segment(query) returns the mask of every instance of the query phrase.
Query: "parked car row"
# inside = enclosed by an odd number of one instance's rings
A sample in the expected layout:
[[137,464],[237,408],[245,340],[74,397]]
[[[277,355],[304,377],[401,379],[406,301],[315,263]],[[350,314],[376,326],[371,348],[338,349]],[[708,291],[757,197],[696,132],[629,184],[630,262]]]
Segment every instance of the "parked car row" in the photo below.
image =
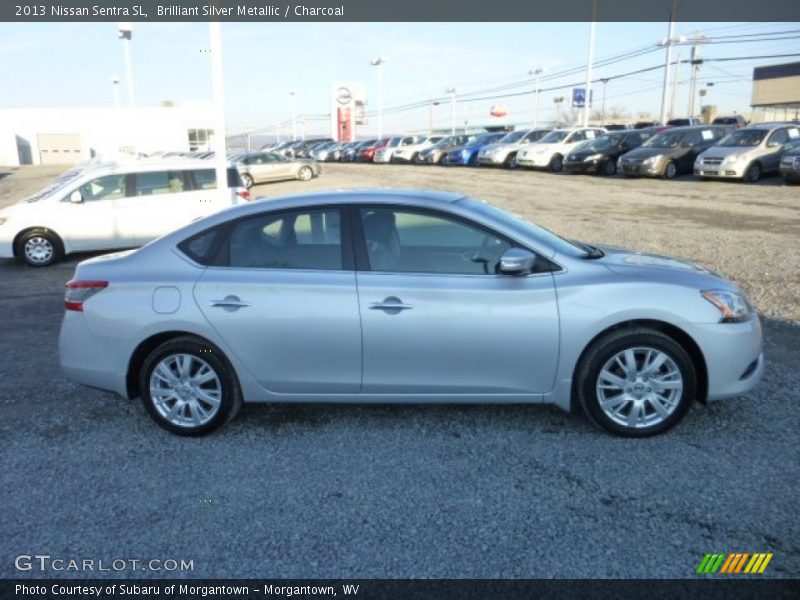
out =
[[[601,127],[579,127],[552,129],[526,129],[507,132],[489,132],[473,134],[419,136],[401,136],[346,143],[329,142],[314,155],[319,160],[425,164],[544,169],[554,172],[583,173],[611,176],[618,173],[627,177],[657,177],[668,179],[684,174],[693,174],[701,179],[724,178],[755,182],[764,175],[781,173],[788,183],[800,180],[800,124],[793,122],[773,122],[743,126],[727,122],[723,124],[643,127],[607,130]],[[721,120],[735,120],[732,116]]]

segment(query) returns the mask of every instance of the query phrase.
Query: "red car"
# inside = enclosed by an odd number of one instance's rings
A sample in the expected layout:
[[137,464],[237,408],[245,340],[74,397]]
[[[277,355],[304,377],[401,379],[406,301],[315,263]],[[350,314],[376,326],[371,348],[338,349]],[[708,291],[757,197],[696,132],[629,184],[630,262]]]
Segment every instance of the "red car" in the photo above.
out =
[[361,148],[357,157],[357,160],[363,162],[373,162],[376,151],[384,147],[388,144],[389,138],[379,140],[373,144],[365,146]]

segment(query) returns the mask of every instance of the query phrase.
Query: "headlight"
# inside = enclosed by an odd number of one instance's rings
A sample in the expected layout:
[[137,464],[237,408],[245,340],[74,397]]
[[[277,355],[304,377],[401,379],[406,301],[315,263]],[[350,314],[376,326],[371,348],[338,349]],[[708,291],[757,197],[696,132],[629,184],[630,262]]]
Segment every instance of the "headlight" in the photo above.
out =
[[730,155],[725,158],[725,162],[730,163],[746,160],[747,156],[743,154],[739,155]]
[[722,290],[708,290],[702,292],[702,296],[717,308],[721,314],[720,322],[729,323],[735,323],[747,321],[750,317],[751,313],[751,308],[746,298],[741,293]]
[[598,154],[594,154],[587,156],[584,160],[585,162],[589,162],[597,160],[601,158],[602,158],[602,154],[596,153]]
[[648,158],[643,161],[642,165],[645,166],[652,166],[658,163],[659,161],[662,157],[661,155],[657,155]]

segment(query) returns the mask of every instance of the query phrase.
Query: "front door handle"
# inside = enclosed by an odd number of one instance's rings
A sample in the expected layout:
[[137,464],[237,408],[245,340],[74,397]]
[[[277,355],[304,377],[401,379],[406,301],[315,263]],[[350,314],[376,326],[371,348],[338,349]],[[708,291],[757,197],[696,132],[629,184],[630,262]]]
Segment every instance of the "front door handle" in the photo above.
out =
[[210,306],[215,307],[220,307],[228,311],[233,311],[244,307],[248,307],[252,304],[240,300],[236,295],[229,295],[221,300],[214,300],[210,301]]
[[370,303],[370,309],[375,310],[382,310],[390,314],[396,314],[402,311],[412,309],[413,305],[403,303],[398,297],[390,296],[379,302]]

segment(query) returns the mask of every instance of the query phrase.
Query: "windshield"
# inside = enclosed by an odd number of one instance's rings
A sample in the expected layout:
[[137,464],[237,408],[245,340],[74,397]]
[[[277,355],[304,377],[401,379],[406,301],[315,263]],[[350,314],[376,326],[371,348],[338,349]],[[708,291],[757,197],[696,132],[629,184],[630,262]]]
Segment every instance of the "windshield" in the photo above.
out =
[[665,131],[657,134],[646,141],[643,146],[647,147],[668,148],[673,148],[678,146],[685,134],[685,132],[676,131],[676,132]]
[[764,139],[768,132],[767,130],[755,129],[741,129],[730,134],[719,143],[719,146],[730,147],[742,146],[749,147],[758,146]]
[[549,249],[565,255],[577,258],[584,258],[588,255],[586,249],[553,233],[546,229],[534,224],[520,216],[504,210],[486,202],[467,197],[457,202],[473,210],[479,215],[488,217],[500,223],[512,231],[517,232],[520,236],[533,239],[537,244],[542,246],[542,250]]
[[434,145],[438,147],[451,145],[457,139],[452,136],[448,136],[444,138],[443,138]]
[[553,131],[548,134],[539,140],[539,142],[544,144],[551,143],[556,143],[560,142],[566,138],[569,133],[568,131]]
[[589,141],[584,148],[592,150],[599,150],[605,148],[613,148],[620,145],[626,134],[606,134],[594,140]]
[[24,199],[23,202],[35,202],[43,199],[49,196],[65,187],[82,173],[82,169],[73,169],[60,175],[52,182],[47,186],[38,192]]
[[517,131],[511,132],[502,137],[498,142],[505,144],[515,143],[521,139],[527,132],[524,130],[520,130],[522,131]]

